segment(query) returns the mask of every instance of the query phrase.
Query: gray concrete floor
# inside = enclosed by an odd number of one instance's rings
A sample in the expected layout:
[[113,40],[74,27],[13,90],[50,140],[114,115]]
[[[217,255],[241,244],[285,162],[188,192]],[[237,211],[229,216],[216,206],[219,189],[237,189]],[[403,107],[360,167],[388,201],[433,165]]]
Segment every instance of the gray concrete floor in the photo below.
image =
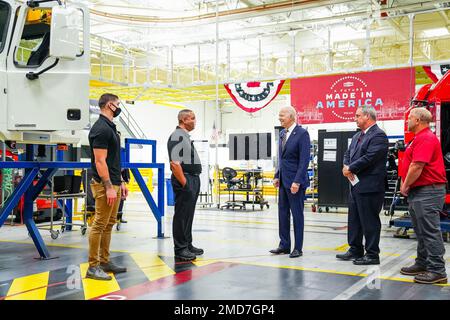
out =
[[[158,256],[177,275],[192,269],[194,276],[191,280],[167,287],[163,285],[147,291],[141,288],[132,299],[346,299],[450,299],[450,285],[421,285],[412,283],[412,278],[399,274],[400,268],[414,262],[416,243],[415,239],[397,239],[393,237],[395,229],[388,227],[389,218],[381,215],[383,226],[381,241],[381,266],[356,266],[349,262],[335,260],[335,255],[346,251],[346,210],[340,209],[338,213],[312,213],[310,204],[305,206],[304,256],[291,260],[288,255],[274,256],[267,252],[278,245],[277,207],[273,198],[269,198],[271,208],[260,211],[243,210],[227,211],[211,208],[198,208],[194,220],[193,233],[194,245],[205,249],[205,254],[189,267],[181,267],[173,262],[173,243],[171,227],[174,207],[166,207],[165,230],[166,239],[156,239],[156,222],[142,196],[134,194],[126,201],[124,218],[129,221],[118,231],[114,230],[111,247],[113,259],[119,259],[130,267],[127,275],[117,279],[121,290],[135,286],[150,280],[147,272],[133,263],[132,255],[145,254]],[[66,232],[55,240],[51,239],[49,231],[40,231],[51,253],[60,258],[46,261],[34,260],[38,255],[24,226],[5,226],[0,229],[0,297],[6,296],[13,279],[51,270],[54,277],[70,264],[79,265],[87,262],[87,236],[82,236],[77,226],[72,232]],[[47,291],[47,299],[87,299],[81,292],[66,294],[64,289],[56,292]],[[450,244],[446,243],[447,271],[450,275]],[[214,269],[213,265],[222,267]]]

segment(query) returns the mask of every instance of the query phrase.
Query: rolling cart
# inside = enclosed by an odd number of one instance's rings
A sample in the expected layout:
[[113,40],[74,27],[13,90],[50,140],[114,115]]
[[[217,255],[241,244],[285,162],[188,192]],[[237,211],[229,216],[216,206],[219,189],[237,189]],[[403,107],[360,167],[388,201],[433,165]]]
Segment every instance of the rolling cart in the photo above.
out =
[[[38,229],[49,230],[52,239],[57,239],[60,234],[64,233],[68,226],[79,226],[81,231],[81,235],[85,235],[87,230],[87,211],[85,205],[82,214],[83,218],[81,223],[67,222],[66,216],[64,208],[66,207],[66,201],[69,199],[83,198],[86,202],[86,192],[81,192],[69,194],[70,193],[56,193],[54,190],[54,178],[52,178],[50,193],[41,193],[37,198],[50,200],[51,204],[50,209],[50,223],[41,224],[37,227]],[[53,204],[56,199],[63,212],[61,222],[55,223],[54,220],[55,209]],[[60,226],[60,230],[55,230],[55,226]]]

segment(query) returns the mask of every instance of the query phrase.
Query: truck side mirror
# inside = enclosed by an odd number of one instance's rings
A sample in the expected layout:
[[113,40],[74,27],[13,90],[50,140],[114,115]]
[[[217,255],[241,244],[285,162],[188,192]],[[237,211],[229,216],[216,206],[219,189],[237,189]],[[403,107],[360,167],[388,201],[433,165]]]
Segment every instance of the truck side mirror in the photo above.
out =
[[50,36],[50,56],[52,57],[69,60],[73,60],[77,57],[79,48],[79,26],[77,23],[77,19],[79,16],[79,12],[74,8],[66,8],[59,6],[53,7],[52,14]]

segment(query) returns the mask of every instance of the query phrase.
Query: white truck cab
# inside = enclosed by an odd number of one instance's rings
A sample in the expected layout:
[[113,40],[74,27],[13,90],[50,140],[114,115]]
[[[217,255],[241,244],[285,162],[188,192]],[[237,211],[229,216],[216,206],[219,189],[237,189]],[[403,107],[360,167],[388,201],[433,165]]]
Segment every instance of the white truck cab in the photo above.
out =
[[0,140],[36,144],[75,143],[79,141],[81,132],[89,123],[89,89],[90,67],[89,34],[89,10],[81,4],[66,5],[57,0],[26,1],[0,0]]

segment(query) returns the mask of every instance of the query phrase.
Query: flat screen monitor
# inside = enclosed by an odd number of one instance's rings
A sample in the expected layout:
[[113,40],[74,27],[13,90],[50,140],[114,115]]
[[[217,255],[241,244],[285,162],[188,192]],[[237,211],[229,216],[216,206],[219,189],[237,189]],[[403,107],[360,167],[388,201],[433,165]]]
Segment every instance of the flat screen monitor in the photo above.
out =
[[271,150],[272,148],[271,143],[271,133],[246,133],[244,134],[230,134],[228,146],[229,146],[229,160],[271,160]]

